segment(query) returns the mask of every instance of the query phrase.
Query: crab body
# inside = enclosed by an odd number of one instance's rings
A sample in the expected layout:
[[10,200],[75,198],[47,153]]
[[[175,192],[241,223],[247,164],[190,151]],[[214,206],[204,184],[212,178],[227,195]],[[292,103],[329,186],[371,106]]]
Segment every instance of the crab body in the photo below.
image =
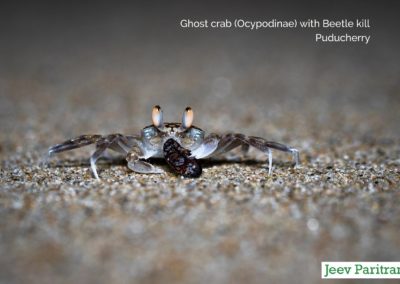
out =
[[97,160],[103,156],[108,149],[116,151],[124,155],[127,161],[128,168],[138,173],[162,173],[165,171],[151,164],[146,160],[150,158],[164,158],[172,169],[177,173],[185,177],[196,177],[200,176],[202,171],[201,166],[198,160],[222,154],[241,146],[243,151],[247,151],[250,146],[255,148],[267,154],[269,163],[269,175],[272,170],[272,149],[287,152],[292,154],[296,165],[299,165],[299,155],[298,150],[277,142],[268,141],[263,138],[235,133],[220,135],[212,133],[206,136],[203,130],[193,125],[193,111],[189,106],[184,111],[181,123],[163,123],[163,112],[159,106],[155,106],[152,111],[152,120],[153,124],[143,128],[139,135],[124,135],[120,134],[100,135],[83,135],[53,146],[49,148],[48,152],[49,156],[53,154],[82,147],[91,144],[96,144],[96,149],[90,158],[91,168],[94,175],[98,180],[99,178],[96,167]]

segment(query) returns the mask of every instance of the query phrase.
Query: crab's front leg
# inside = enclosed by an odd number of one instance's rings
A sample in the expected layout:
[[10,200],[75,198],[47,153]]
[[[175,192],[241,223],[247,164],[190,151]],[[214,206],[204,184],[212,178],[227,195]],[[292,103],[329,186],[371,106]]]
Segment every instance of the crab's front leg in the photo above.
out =
[[164,173],[164,170],[151,164],[147,162],[142,160],[142,159],[146,159],[151,157],[151,153],[147,153],[147,155],[137,146],[135,146],[131,148],[126,157],[126,159],[128,163],[128,168],[135,172],[139,173],[143,173],[147,174],[151,173],[158,174]]

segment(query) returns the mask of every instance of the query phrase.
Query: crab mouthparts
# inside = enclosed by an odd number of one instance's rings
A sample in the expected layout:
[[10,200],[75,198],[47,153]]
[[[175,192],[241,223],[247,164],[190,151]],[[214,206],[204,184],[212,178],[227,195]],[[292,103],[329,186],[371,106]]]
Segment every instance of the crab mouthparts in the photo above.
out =
[[191,153],[190,150],[183,148],[178,142],[171,138],[165,142],[163,146],[163,150],[164,156],[169,166],[177,173],[185,177],[199,177],[202,172],[202,168],[198,160],[193,157],[190,157]]

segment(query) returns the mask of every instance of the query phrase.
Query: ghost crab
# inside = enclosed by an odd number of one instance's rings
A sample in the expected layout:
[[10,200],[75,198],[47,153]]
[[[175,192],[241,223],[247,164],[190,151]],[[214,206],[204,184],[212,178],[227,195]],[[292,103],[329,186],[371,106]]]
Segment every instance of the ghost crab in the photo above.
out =
[[193,111],[189,106],[185,109],[181,123],[163,123],[163,112],[160,106],[156,105],[152,111],[152,124],[142,129],[140,135],[124,135],[120,134],[100,135],[83,135],[53,146],[49,148],[48,155],[78,148],[92,144],[96,144],[96,149],[90,159],[91,168],[95,178],[99,179],[96,167],[96,161],[103,156],[108,149],[113,150],[125,155],[128,168],[135,172],[148,174],[153,173],[157,174],[165,172],[162,169],[151,164],[145,160],[152,157],[159,158],[164,158],[175,172],[185,177],[197,177],[201,175],[202,169],[198,159],[207,158],[225,153],[241,146],[243,151],[247,151],[251,146],[267,154],[269,163],[269,175],[272,171],[272,149],[292,153],[295,165],[299,165],[299,154],[298,150],[276,142],[268,141],[263,138],[236,133],[221,135],[212,133],[207,136],[203,130],[193,125]]

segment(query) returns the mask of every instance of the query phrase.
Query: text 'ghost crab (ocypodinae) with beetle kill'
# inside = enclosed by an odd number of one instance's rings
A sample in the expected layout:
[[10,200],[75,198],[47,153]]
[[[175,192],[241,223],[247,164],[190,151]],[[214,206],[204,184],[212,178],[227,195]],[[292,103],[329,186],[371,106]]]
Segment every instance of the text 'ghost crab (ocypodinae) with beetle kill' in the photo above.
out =
[[201,175],[202,171],[199,159],[207,158],[228,152],[240,146],[245,152],[251,146],[267,154],[269,162],[269,175],[272,170],[272,149],[291,153],[297,166],[299,163],[299,154],[298,150],[276,142],[268,141],[263,138],[236,133],[220,135],[212,133],[207,136],[203,130],[193,125],[193,111],[189,106],[185,109],[181,123],[173,123],[163,122],[163,113],[160,106],[154,106],[152,112],[152,125],[144,127],[139,135],[124,135],[120,134],[100,135],[82,135],[51,147],[47,150],[49,155],[93,144],[97,146],[90,159],[91,168],[95,177],[99,179],[96,167],[96,161],[104,155],[106,150],[113,150],[125,155],[128,167],[135,172],[148,174],[153,173],[157,174],[165,172],[162,169],[151,164],[146,160],[150,158],[164,158],[174,172],[185,177],[197,177]]

